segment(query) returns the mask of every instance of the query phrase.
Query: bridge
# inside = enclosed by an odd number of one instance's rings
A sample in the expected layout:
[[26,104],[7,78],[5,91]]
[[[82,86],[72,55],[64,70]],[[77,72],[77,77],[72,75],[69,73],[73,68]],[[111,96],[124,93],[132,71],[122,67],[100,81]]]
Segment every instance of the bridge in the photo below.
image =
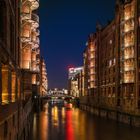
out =
[[45,96],[41,98],[44,99],[48,100],[52,99],[56,99],[69,100],[67,99],[71,100],[69,99],[74,100],[76,98],[67,94],[56,93],[54,94],[48,94]]
[[69,95],[67,90],[63,89],[62,90],[56,89],[52,89],[54,90],[49,90],[47,94],[41,97],[40,98],[40,104],[42,108],[44,104],[49,103],[54,105],[55,104],[63,104],[66,102],[64,101],[69,102],[70,102],[74,104],[74,105],[78,105],[79,101],[80,100],[76,97]]

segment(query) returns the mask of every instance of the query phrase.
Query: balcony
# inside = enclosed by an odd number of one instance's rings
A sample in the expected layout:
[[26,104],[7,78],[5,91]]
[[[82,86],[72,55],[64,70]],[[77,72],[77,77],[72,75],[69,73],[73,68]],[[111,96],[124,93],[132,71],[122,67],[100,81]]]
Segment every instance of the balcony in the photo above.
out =
[[24,20],[30,20],[31,18],[31,11],[32,13],[31,7],[31,3],[27,0],[22,0],[21,7],[21,19]]
[[33,13],[32,14],[32,18],[31,16],[32,21],[32,25],[34,28],[38,28],[39,26],[39,16],[37,14]]
[[128,32],[134,30],[134,21],[132,20],[130,21],[125,23],[124,26],[124,32]]
[[[36,40],[34,40],[36,39],[32,40],[32,49],[38,49],[39,47],[40,41],[38,37],[37,36]],[[38,53],[40,53],[39,51]]]
[[124,42],[124,46],[125,48],[129,47],[134,46],[134,40],[130,40],[132,41],[126,41]]
[[40,49],[36,49],[36,54],[40,54]]
[[31,68],[32,72],[37,73],[41,72],[40,71],[39,67],[37,65],[36,68],[32,68],[32,70]]
[[124,69],[124,72],[130,71],[134,71],[134,67],[124,67],[123,71]]
[[31,8],[32,10],[36,10],[39,6],[39,0],[27,0],[30,1],[32,3]]
[[36,29],[37,36],[41,35],[40,34],[40,30],[38,29]]
[[119,60],[123,61],[134,60],[134,57],[125,57],[123,56],[119,58],[121,59]]
[[21,20],[26,20],[30,21],[31,17],[31,14],[29,13],[22,12],[21,15]]
[[32,49],[35,50],[33,49],[38,49],[39,47],[39,45],[37,44],[32,44]]
[[21,36],[21,42],[25,43],[26,42],[31,43],[31,38],[29,37]]
[[38,59],[36,61],[38,65],[40,62],[40,58],[36,58]]
[[39,46],[40,42],[40,40],[37,36],[36,40],[36,44],[38,44]]

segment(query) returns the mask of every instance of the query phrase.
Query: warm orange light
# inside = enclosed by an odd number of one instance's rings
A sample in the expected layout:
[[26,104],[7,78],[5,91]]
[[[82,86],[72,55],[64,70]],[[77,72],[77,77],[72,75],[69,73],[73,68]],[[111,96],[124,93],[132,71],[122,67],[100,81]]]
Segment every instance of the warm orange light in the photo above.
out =
[[33,74],[32,77],[32,84],[36,84],[37,83],[36,78],[36,74]]
[[15,72],[12,72],[12,83],[11,81],[12,87],[11,85],[12,89],[12,92],[11,95],[12,93],[11,98],[11,102],[15,102],[16,100],[16,76]]
[[2,104],[6,104],[9,103],[8,89],[8,82],[9,84],[8,79],[8,67],[3,67],[2,70]]

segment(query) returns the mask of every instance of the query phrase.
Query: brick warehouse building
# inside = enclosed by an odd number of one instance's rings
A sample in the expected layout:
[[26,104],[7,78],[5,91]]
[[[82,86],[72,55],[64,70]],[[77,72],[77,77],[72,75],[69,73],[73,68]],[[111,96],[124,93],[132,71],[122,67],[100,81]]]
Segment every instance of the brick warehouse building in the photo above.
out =
[[38,31],[39,23],[39,17],[35,11],[39,6],[39,0],[0,0],[0,140],[6,140],[10,139],[13,140],[26,140],[30,139],[32,125],[33,119],[33,96],[40,94],[40,60],[39,35],[39,29]]
[[0,88],[0,138],[1,140],[8,139],[13,139],[18,137],[18,130],[20,126],[19,121],[19,117],[20,109],[19,111],[20,103],[20,77],[21,79],[19,67],[20,63],[20,48],[19,41],[20,43],[19,32],[20,34],[19,26],[20,22],[19,20],[20,16],[18,4],[19,4],[18,1],[7,1],[1,0],[0,3],[0,54]]
[[[96,49],[95,54],[95,60],[89,59],[84,59],[84,76],[85,86],[87,90],[84,91],[85,95],[81,97],[81,108],[88,110],[95,114],[117,120],[121,122],[128,123],[132,125],[140,126],[140,98],[139,71],[139,67],[140,59],[139,61],[140,33],[140,0],[117,0],[116,2],[115,15],[115,19],[102,29],[100,25],[97,25],[96,33],[91,34],[89,37],[86,49],[83,56],[90,57],[92,53],[88,51],[93,45]],[[91,92],[90,82],[95,81],[95,90]],[[90,71],[94,71],[96,76],[91,80],[90,76],[89,78]],[[95,67],[91,68],[88,64],[95,62]],[[92,41],[92,45],[90,45]]]

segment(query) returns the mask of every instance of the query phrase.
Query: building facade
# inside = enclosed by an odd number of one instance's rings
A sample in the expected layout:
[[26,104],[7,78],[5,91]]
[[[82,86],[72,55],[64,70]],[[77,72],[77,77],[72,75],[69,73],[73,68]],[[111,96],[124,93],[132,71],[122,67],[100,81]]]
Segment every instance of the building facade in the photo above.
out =
[[47,71],[45,61],[42,57],[40,65],[41,75],[40,89],[40,96],[42,96],[47,95],[48,89],[48,82]]
[[18,6],[19,2],[16,0],[12,1],[12,0],[7,1],[5,0],[1,0],[0,3],[0,55],[0,138],[1,140],[12,139],[16,139],[20,136],[18,136],[18,131],[20,126],[19,117],[19,113],[20,113],[18,109],[20,107],[21,95],[20,89],[21,89],[20,79],[21,79],[19,67],[20,67],[20,44],[19,46],[20,38],[20,34],[19,36],[20,31],[19,29],[20,21],[18,20],[20,17],[20,10]]
[[39,0],[0,0],[0,140],[27,140],[31,139],[31,131],[33,120],[33,106],[34,102],[33,97],[40,93],[40,60],[39,37],[39,29],[38,31],[39,23],[39,18],[36,11],[39,6]]
[[99,95],[100,101],[100,105],[105,106],[110,108],[114,108],[116,103],[115,96],[116,98],[115,89],[116,87],[117,89],[116,83],[117,71],[116,58],[116,54],[115,37],[115,25],[113,20],[112,22],[103,29],[102,30],[100,34],[100,46],[99,44],[100,51],[99,56],[99,60],[98,64],[100,65],[99,68],[99,90],[100,94]]
[[[97,24],[96,33],[90,34],[88,41],[84,54],[84,96],[81,96],[81,107],[91,111],[95,114],[113,119],[133,125],[140,126],[140,101],[139,70],[139,51],[140,43],[139,39],[140,33],[140,0],[126,0],[122,1],[118,0],[116,2],[115,14],[115,18],[106,26],[102,28]],[[91,45],[96,50],[91,52]],[[90,56],[95,56],[95,59],[91,59]],[[95,73],[92,76],[91,71]],[[92,90],[91,84],[94,85]],[[90,67],[93,63],[94,67]]]
[[68,79],[68,89],[69,95],[75,97],[79,97],[83,90],[83,85],[82,87],[83,83],[83,67],[78,67],[74,68],[69,68]]
[[35,94],[39,93],[40,72],[40,58],[39,39],[39,29],[38,31],[39,23],[39,17],[37,14],[36,10],[38,9],[39,5],[39,0],[22,0],[21,3],[21,12],[20,16],[21,30],[21,43],[20,41],[21,49],[21,55],[20,66],[22,70],[22,81],[24,81],[23,86],[23,93],[24,99],[29,97],[32,95],[32,91]]

